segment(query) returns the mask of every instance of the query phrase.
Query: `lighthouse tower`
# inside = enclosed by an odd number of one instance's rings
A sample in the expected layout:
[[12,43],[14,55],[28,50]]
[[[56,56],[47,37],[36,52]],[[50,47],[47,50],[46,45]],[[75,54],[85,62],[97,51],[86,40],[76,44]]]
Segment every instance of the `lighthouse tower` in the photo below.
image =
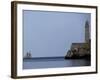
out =
[[87,20],[85,23],[85,42],[88,43],[90,38],[89,26],[89,22]]

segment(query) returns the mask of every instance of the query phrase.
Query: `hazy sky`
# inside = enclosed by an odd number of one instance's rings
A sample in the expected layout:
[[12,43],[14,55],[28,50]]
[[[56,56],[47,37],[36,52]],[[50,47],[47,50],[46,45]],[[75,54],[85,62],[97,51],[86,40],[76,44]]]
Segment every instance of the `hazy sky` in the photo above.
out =
[[23,13],[23,28],[24,35],[23,33],[24,46],[23,53],[25,57],[26,53],[30,51],[32,53],[32,57],[50,57],[65,56],[72,43],[75,43],[84,42],[85,37],[85,22],[88,20],[90,22],[91,15],[88,13],[76,13],[60,12],[54,12],[38,11],[28,11],[24,10]]

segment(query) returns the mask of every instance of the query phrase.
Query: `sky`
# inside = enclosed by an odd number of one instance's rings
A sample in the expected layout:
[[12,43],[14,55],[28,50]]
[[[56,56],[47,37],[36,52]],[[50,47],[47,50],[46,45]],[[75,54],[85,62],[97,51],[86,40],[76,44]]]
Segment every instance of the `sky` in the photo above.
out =
[[84,42],[85,38],[85,23],[87,20],[90,24],[91,18],[91,14],[89,13],[81,13],[67,12],[63,12],[47,11],[41,11],[23,10],[23,55],[25,56],[27,52],[31,52],[33,58],[34,57],[56,57],[65,56],[70,48],[72,43],[75,43]]

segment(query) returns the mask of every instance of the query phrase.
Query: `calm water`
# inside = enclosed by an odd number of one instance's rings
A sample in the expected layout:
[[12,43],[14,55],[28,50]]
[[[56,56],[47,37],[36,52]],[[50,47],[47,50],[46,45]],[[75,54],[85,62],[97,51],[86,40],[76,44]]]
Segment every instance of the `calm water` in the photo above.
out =
[[23,62],[23,69],[34,69],[47,68],[54,68],[67,67],[74,67],[77,66],[75,67],[80,66],[90,66],[90,61],[89,60],[81,59],[64,59],[64,57],[55,57],[53,58],[38,58],[24,59]]

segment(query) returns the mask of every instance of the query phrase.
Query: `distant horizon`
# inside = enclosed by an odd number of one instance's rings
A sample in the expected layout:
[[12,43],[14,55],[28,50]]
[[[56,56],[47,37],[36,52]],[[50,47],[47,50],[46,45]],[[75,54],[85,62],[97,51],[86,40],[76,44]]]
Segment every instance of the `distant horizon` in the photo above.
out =
[[62,57],[66,55],[68,50],[70,49],[71,43],[80,43],[84,42],[85,38],[84,39],[85,33],[85,22],[88,21],[91,29],[91,14],[89,13],[82,13],[66,12],[62,12],[44,11],[33,11],[23,10],[23,36],[24,40],[23,51],[23,58],[25,57],[27,52],[33,53],[31,54],[32,58],[47,57],[58,57],[62,56]]
[[24,60],[26,58],[28,59],[35,58],[33,59],[38,58],[64,58],[66,56],[53,56],[55,57],[51,56],[53,57],[49,56],[51,57],[32,57],[28,58],[29,57],[23,57]]

